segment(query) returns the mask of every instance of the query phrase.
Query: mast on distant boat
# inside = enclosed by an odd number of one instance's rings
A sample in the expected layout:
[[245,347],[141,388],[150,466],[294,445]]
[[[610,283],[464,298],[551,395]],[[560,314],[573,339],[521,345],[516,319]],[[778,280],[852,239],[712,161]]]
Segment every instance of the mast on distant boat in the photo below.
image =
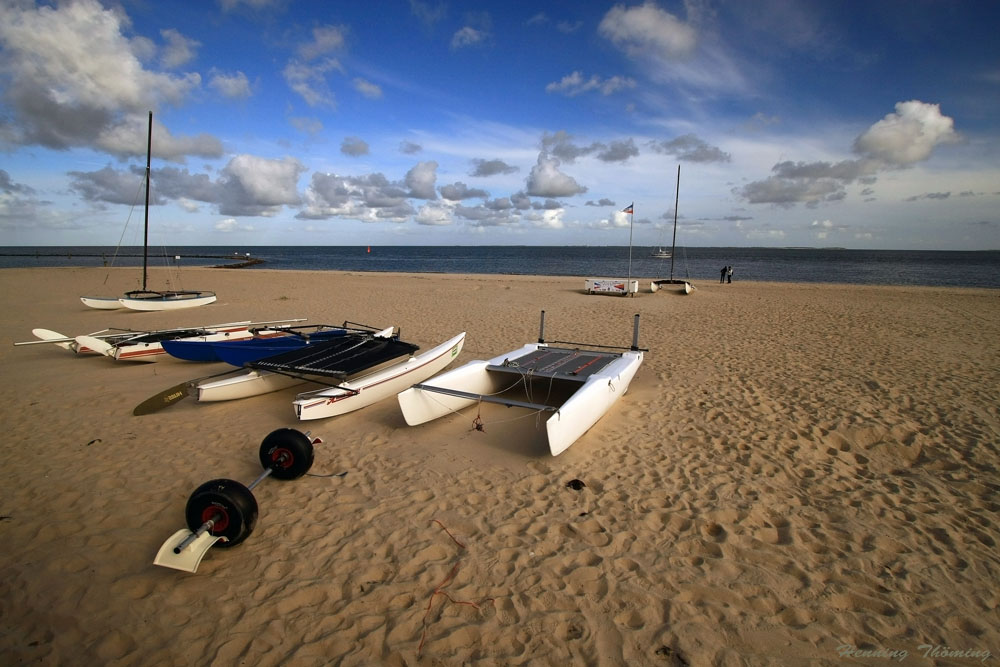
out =
[[152,111],[149,111],[148,121],[147,144],[147,159],[145,173],[145,205],[144,228],[143,267],[142,282],[142,292],[147,290],[148,245],[149,213],[150,176],[151,154]]
[[671,249],[670,280],[673,281],[674,275],[674,256],[676,240],[678,210],[679,198],[679,182],[681,165],[678,163],[676,184],[675,203],[674,216],[673,235]]
[[629,207],[624,210],[630,214],[630,233],[629,250],[628,275],[626,285],[626,293],[629,293],[629,287],[631,284],[632,249],[632,239],[634,215],[634,202],[629,205]]

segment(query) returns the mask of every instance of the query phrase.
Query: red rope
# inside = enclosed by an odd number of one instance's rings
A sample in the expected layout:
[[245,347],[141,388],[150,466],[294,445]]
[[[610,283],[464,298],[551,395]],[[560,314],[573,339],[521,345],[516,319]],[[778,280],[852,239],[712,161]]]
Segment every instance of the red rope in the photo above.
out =
[[455,538],[445,526],[438,519],[433,519],[433,522],[438,524],[448,535],[457,545],[464,549],[467,547]]
[[[422,630],[421,639],[418,647],[417,658],[421,656],[423,646],[426,640],[427,626],[427,618],[432,608],[434,599],[439,595],[444,596],[447,600],[453,604],[471,606],[480,611],[482,610],[477,602],[456,600],[443,590],[448,585],[454,580],[460,565],[457,561],[452,567],[448,574],[442,582],[435,587],[428,601],[422,621]],[[460,548],[466,549],[465,545],[454,537],[443,523],[436,519],[431,520],[438,524]],[[480,602],[489,601],[491,604],[495,602],[493,598],[486,598]]]

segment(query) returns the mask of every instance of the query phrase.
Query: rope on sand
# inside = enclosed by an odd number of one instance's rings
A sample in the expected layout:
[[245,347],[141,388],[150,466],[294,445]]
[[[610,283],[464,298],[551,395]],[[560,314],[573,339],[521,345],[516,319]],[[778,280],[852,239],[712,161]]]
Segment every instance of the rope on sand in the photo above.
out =
[[[422,630],[420,642],[418,646],[417,657],[421,656],[423,646],[426,640],[427,626],[427,618],[431,610],[435,596],[442,595],[453,604],[469,606],[481,611],[480,604],[487,602],[495,604],[494,598],[485,598],[478,603],[470,601],[464,601],[456,600],[443,590],[448,585],[454,580],[460,566],[460,562],[456,562],[453,566],[444,580],[435,587],[428,601],[422,621]],[[457,539],[454,536],[440,520],[434,519],[431,521],[438,524],[452,540],[456,544],[462,549],[466,549],[465,545]]]

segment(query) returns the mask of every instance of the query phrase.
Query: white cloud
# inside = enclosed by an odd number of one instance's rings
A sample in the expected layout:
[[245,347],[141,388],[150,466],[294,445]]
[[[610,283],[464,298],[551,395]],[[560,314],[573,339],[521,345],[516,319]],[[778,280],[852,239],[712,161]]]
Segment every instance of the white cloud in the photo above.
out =
[[34,7],[32,3],[0,3],[0,68],[4,75],[3,101],[14,131],[9,131],[6,140],[18,144],[37,144],[58,149],[91,145],[96,136],[115,127],[122,113],[145,111],[158,100],[179,106],[202,82],[197,72],[178,76],[146,70],[124,34],[128,19],[118,12],[106,9],[96,0],[80,0],[51,6]]
[[297,61],[289,62],[283,70],[283,75],[290,88],[297,93],[312,107],[324,107],[336,110],[336,98],[326,82],[326,74],[331,71],[344,72],[341,64],[335,59],[327,58],[315,64],[308,64]]
[[254,231],[254,227],[251,225],[243,224],[234,218],[229,218],[216,222],[213,227],[213,230],[224,233],[232,233],[246,231]]
[[353,80],[354,88],[364,96],[370,99],[380,99],[383,94],[381,87],[362,78],[358,77]]
[[248,155],[238,155],[231,160],[221,172],[219,184],[221,191],[220,212],[226,215],[259,215],[268,216],[275,215],[282,206],[299,204],[300,198],[296,188],[299,176],[306,168],[295,158],[271,159]]
[[566,197],[586,192],[587,188],[579,185],[573,178],[559,171],[560,162],[558,158],[550,157],[544,152],[539,154],[537,162],[527,179],[527,194],[534,196],[551,197]]
[[184,37],[175,29],[163,29],[160,33],[166,43],[161,56],[161,62],[165,68],[175,68],[188,63],[195,58],[195,52],[201,44],[196,40]]
[[562,207],[557,209],[545,210],[540,215],[530,218],[536,227],[547,229],[563,229],[565,226],[563,219],[565,211]]
[[346,30],[342,27],[330,25],[315,27],[312,32],[313,40],[299,47],[299,53],[302,58],[308,61],[340,49],[344,46],[345,40],[344,34]]
[[627,77],[615,76],[605,79],[593,74],[589,79],[585,79],[580,71],[575,71],[565,76],[558,82],[549,83],[545,90],[549,93],[559,93],[571,97],[592,91],[598,91],[603,95],[607,96],[624,89],[635,88],[637,84],[635,80]]
[[379,172],[362,176],[341,176],[325,173],[314,173],[305,195],[305,205],[296,217],[304,219],[352,218],[365,222],[376,222],[381,221],[404,222],[416,212],[407,200],[408,192],[397,183],[391,182]]
[[670,140],[664,140],[652,143],[652,148],[658,152],[675,156],[679,159],[694,162],[708,163],[715,162],[731,162],[731,155],[714,146],[709,144],[695,135],[690,133]]
[[828,238],[830,232],[834,226],[831,220],[827,219],[822,221],[816,220],[813,221],[810,226],[814,232],[817,239],[824,240]]
[[600,34],[633,57],[644,57],[651,53],[672,60],[685,58],[693,52],[697,43],[696,31],[673,15],[661,9],[650,1],[640,6],[627,8],[622,5],[615,5],[603,18],[598,29]]
[[[188,155],[209,158],[217,158],[223,155],[222,143],[216,138],[205,134],[184,137],[173,135],[164,125],[154,118],[153,136],[154,156],[159,159],[183,163]],[[118,157],[145,156],[147,147],[148,114],[133,114],[124,118],[117,124],[100,131],[93,140],[94,147]]]
[[320,119],[312,117],[291,117],[288,122],[298,131],[314,136],[320,133],[323,129],[323,124]]
[[421,162],[416,165],[407,172],[405,179],[406,186],[410,189],[410,196],[416,198],[430,200],[437,198],[435,187],[436,181],[436,171],[439,164],[435,161],[429,161],[425,162]]
[[286,0],[219,0],[220,4],[225,11],[232,11],[238,9],[241,5],[245,5],[253,9],[260,10],[275,6],[280,6]]
[[219,72],[214,72],[209,81],[209,86],[217,91],[226,98],[233,99],[242,99],[250,97],[252,93],[250,85],[247,77],[243,72],[239,71],[234,74],[230,75]]
[[365,141],[358,137],[355,136],[345,137],[341,144],[341,152],[352,157],[358,157],[369,153],[369,145]]
[[941,114],[939,105],[914,101],[896,103],[896,112],[887,115],[855,139],[852,149],[862,158],[832,162],[797,162],[786,160],[775,164],[772,169],[773,175],[763,180],[752,182],[733,191],[751,203],[767,203],[788,206],[798,203],[815,206],[821,203],[842,201],[847,197],[846,185],[856,182],[871,186],[877,177],[894,169],[910,167],[929,158],[935,146],[957,141],[958,137],[953,128],[953,119]]
[[180,197],[177,201],[178,206],[187,212],[192,213],[199,211],[201,207],[197,202],[192,200],[185,197]]
[[954,130],[953,118],[942,115],[938,104],[932,104],[912,100],[896,103],[895,112],[888,114],[855,140],[854,149],[857,153],[881,160],[893,166],[908,166],[927,159],[937,145],[956,142],[958,137]]
[[436,203],[422,206],[418,211],[414,219],[416,223],[421,225],[442,226],[453,224],[452,212],[451,208],[445,205]]
[[623,211],[615,211],[607,222],[607,224],[614,228],[628,228],[630,225],[630,215]]
[[483,31],[469,26],[464,26],[453,35],[451,42],[451,48],[456,49],[476,45],[486,40],[488,34]]

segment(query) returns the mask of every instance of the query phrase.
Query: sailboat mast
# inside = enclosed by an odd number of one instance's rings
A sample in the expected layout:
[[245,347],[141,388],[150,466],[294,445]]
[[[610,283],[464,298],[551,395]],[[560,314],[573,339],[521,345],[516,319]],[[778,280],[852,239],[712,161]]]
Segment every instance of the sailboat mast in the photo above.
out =
[[677,173],[674,216],[673,236],[672,241],[671,252],[670,275],[670,280],[673,281],[674,271],[674,255],[676,240],[677,223],[679,195],[680,164],[678,164]]
[[142,287],[143,292],[147,289],[148,246],[149,199],[150,189],[151,140],[152,122],[152,112],[150,110],[148,120],[147,147],[147,158],[145,174],[145,208],[144,231],[143,268]]
[[630,234],[629,249],[628,272],[626,287],[626,294],[630,293],[629,291],[631,283],[632,252],[632,234],[634,218],[634,201],[628,208],[630,216]]

